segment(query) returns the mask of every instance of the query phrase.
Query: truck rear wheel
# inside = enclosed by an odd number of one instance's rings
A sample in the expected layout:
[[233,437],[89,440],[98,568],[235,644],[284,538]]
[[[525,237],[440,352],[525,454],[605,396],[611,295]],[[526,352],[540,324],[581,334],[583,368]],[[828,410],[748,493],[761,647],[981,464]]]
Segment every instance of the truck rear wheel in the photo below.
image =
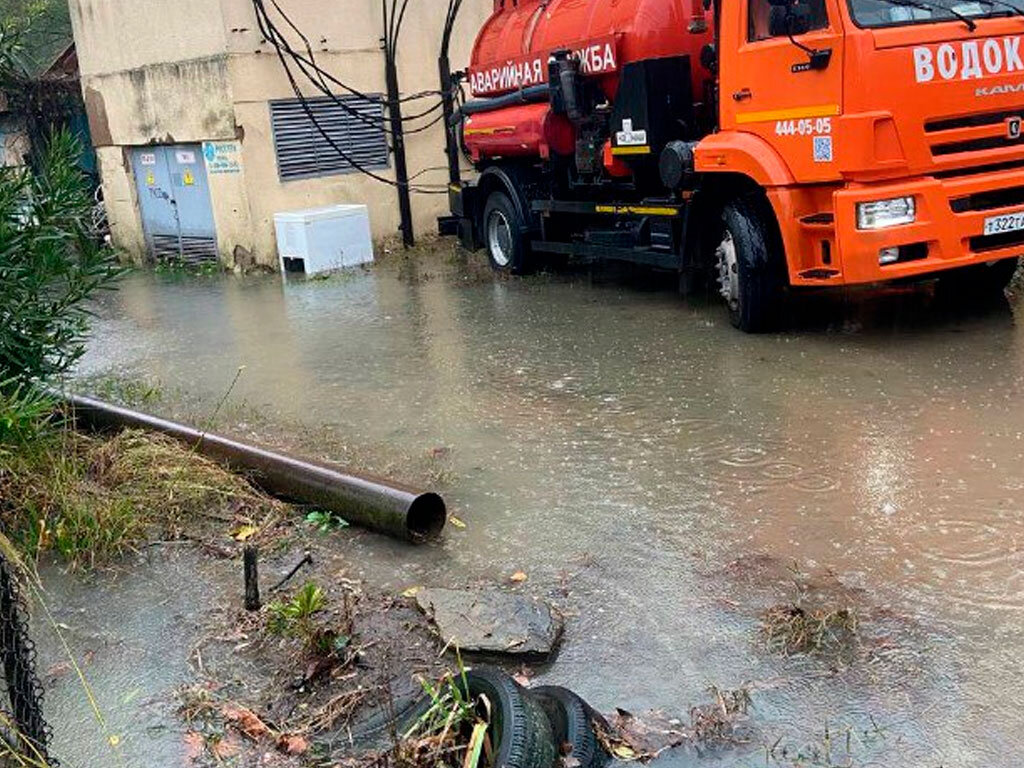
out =
[[942,298],[953,301],[964,299],[989,299],[1001,296],[1012,280],[1021,262],[1017,257],[989,263],[956,269],[940,275],[937,290]]
[[526,271],[528,246],[525,235],[526,225],[510,197],[504,191],[493,191],[487,200],[482,219],[482,232],[491,266],[496,271],[504,273],[521,274]]
[[714,267],[720,293],[727,305],[732,325],[748,333],[757,333],[772,330],[778,323],[782,300],[783,285],[781,268],[773,251],[766,217],[755,203],[745,198],[738,198],[723,206],[721,236],[714,253]]

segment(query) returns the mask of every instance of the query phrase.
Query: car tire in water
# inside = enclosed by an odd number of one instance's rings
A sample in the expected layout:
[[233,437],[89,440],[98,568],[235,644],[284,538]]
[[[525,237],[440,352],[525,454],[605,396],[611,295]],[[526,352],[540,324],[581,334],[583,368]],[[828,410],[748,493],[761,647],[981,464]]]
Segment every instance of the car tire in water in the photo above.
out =
[[502,273],[523,274],[527,268],[529,246],[525,234],[527,227],[512,199],[503,191],[494,191],[487,199],[482,218],[482,234],[490,263],[494,270]]
[[1020,258],[1011,258],[989,263],[985,263],[952,270],[939,276],[937,291],[940,298],[952,301],[964,300],[993,299],[1001,297],[1019,268]]
[[768,216],[768,203],[749,197],[739,197],[727,203],[722,210],[720,241],[715,248],[712,259],[717,288],[727,305],[732,325],[748,333],[760,333],[775,329],[779,323],[783,301],[784,279],[782,255],[773,244]]
[[555,740],[561,755],[578,761],[579,768],[599,768],[607,762],[608,758],[598,742],[593,723],[602,719],[583,699],[568,689],[555,686],[544,686],[530,689],[528,693],[538,701],[544,710],[552,726]]
[[[492,744],[494,751],[493,768],[552,768],[556,763],[558,753],[551,723],[540,703],[532,697],[507,674],[497,669],[483,668],[465,672],[465,687],[461,675],[456,675],[455,682],[467,697],[475,700],[484,695],[489,702]],[[425,697],[404,719],[399,732],[404,732],[430,708],[432,701]]]

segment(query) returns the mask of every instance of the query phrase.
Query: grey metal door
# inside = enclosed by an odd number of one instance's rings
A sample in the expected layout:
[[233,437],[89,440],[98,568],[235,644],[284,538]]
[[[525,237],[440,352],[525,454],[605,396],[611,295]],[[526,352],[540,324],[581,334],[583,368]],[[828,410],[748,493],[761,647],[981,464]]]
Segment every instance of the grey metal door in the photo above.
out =
[[132,160],[147,248],[152,258],[159,261],[177,260],[190,263],[213,262],[217,260],[216,234],[204,157],[198,145],[171,145],[132,149]]

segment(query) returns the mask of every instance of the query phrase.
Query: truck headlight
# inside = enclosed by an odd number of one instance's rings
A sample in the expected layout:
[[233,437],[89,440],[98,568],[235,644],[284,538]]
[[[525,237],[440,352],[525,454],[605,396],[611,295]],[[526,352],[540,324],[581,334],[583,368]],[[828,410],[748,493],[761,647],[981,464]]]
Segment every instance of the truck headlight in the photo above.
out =
[[861,203],[857,203],[857,224],[859,230],[873,230],[913,223],[916,218],[915,202],[913,196],[902,197]]

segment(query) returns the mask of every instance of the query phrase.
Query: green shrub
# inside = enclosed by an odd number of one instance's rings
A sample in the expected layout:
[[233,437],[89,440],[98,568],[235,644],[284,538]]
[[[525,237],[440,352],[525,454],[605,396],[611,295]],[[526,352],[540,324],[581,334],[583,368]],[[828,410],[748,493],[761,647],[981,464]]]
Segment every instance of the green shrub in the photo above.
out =
[[76,164],[81,146],[66,130],[55,133],[41,154],[41,166],[37,174],[20,168],[0,168],[0,385],[9,393],[50,381],[67,371],[82,356],[90,313],[87,301],[99,290],[110,287],[120,273],[113,252],[98,241],[92,221],[93,202],[87,179]]
[[49,422],[53,411],[53,403],[46,397],[36,391],[14,382],[0,382],[0,459],[6,453],[36,438]]

